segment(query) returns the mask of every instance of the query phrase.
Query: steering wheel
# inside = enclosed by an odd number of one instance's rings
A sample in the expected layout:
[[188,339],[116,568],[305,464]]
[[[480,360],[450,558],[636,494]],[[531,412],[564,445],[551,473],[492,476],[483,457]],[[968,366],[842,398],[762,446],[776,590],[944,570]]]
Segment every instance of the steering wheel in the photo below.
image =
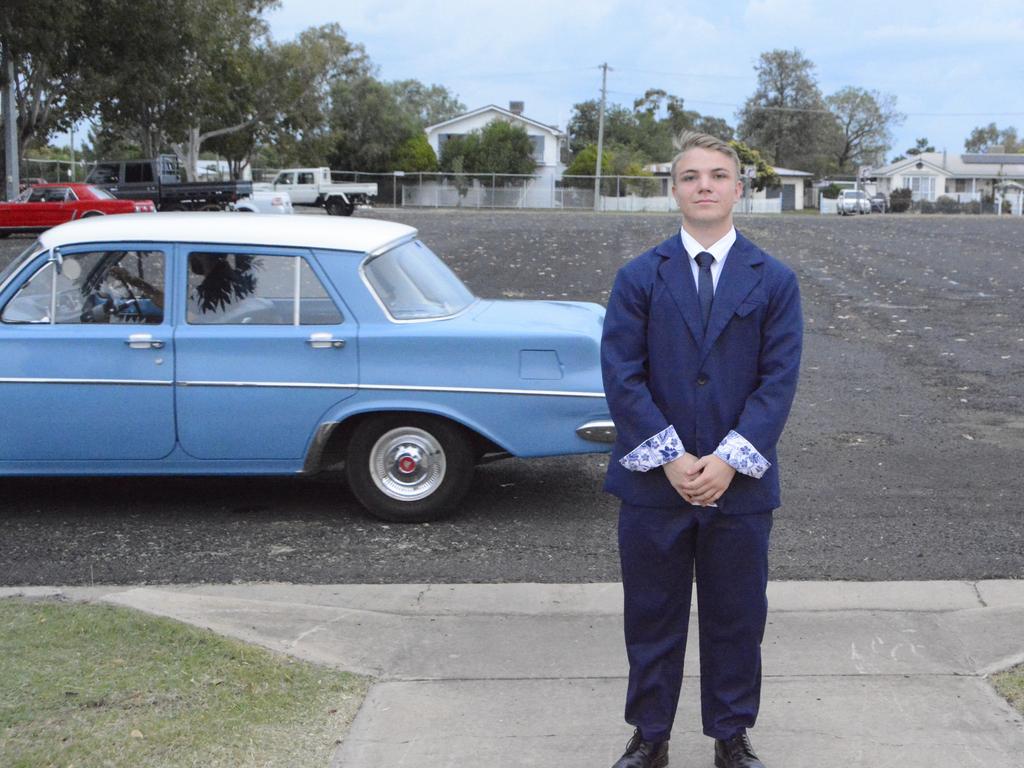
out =
[[99,289],[88,294],[83,302],[80,320],[83,323],[109,322],[109,317],[114,311],[114,303],[111,297],[102,293]]

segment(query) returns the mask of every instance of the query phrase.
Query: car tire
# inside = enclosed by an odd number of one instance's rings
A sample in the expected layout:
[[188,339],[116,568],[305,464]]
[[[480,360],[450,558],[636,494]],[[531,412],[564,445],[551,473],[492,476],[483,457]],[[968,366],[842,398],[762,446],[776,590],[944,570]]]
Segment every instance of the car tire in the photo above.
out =
[[339,196],[335,196],[327,199],[325,206],[325,210],[329,215],[340,216],[351,216],[355,209],[355,204]]
[[440,418],[421,414],[389,414],[366,419],[355,428],[348,446],[345,463],[349,486],[360,503],[376,517],[396,523],[414,523],[435,520],[452,513],[471,486],[474,468],[474,453],[469,436],[462,427]]

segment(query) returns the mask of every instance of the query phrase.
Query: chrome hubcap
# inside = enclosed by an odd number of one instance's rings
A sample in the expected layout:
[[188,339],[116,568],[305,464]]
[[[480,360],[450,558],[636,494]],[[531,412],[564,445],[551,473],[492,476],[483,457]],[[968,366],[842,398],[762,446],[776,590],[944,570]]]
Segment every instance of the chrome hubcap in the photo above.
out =
[[435,492],[444,480],[446,472],[446,462],[443,448],[434,436],[423,430],[412,427],[402,427],[389,431],[380,437],[370,451],[369,466],[372,479],[378,489],[391,498],[402,501],[415,501],[426,497]]

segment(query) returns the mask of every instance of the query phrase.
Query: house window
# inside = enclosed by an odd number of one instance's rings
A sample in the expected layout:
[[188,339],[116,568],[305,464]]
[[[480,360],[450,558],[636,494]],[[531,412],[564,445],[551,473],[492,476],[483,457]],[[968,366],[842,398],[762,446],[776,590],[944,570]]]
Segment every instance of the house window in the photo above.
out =
[[903,179],[903,187],[912,190],[912,200],[926,200],[933,201],[935,198],[935,176],[905,176]]
[[544,136],[532,136],[531,134],[530,139],[532,146],[532,157],[537,164],[542,164],[544,160]]

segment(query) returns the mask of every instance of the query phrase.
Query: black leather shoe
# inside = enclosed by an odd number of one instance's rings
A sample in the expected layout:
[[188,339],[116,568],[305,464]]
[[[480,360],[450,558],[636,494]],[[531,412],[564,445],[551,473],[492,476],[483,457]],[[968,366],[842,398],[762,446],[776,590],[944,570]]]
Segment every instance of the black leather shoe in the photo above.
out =
[[643,740],[639,729],[636,729],[626,748],[625,754],[614,764],[613,768],[666,768],[668,764],[668,741],[655,742]]
[[765,768],[764,764],[759,759],[753,750],[746,731],[742,731],[728,740],[715,740],[715,767],[720,768]]

